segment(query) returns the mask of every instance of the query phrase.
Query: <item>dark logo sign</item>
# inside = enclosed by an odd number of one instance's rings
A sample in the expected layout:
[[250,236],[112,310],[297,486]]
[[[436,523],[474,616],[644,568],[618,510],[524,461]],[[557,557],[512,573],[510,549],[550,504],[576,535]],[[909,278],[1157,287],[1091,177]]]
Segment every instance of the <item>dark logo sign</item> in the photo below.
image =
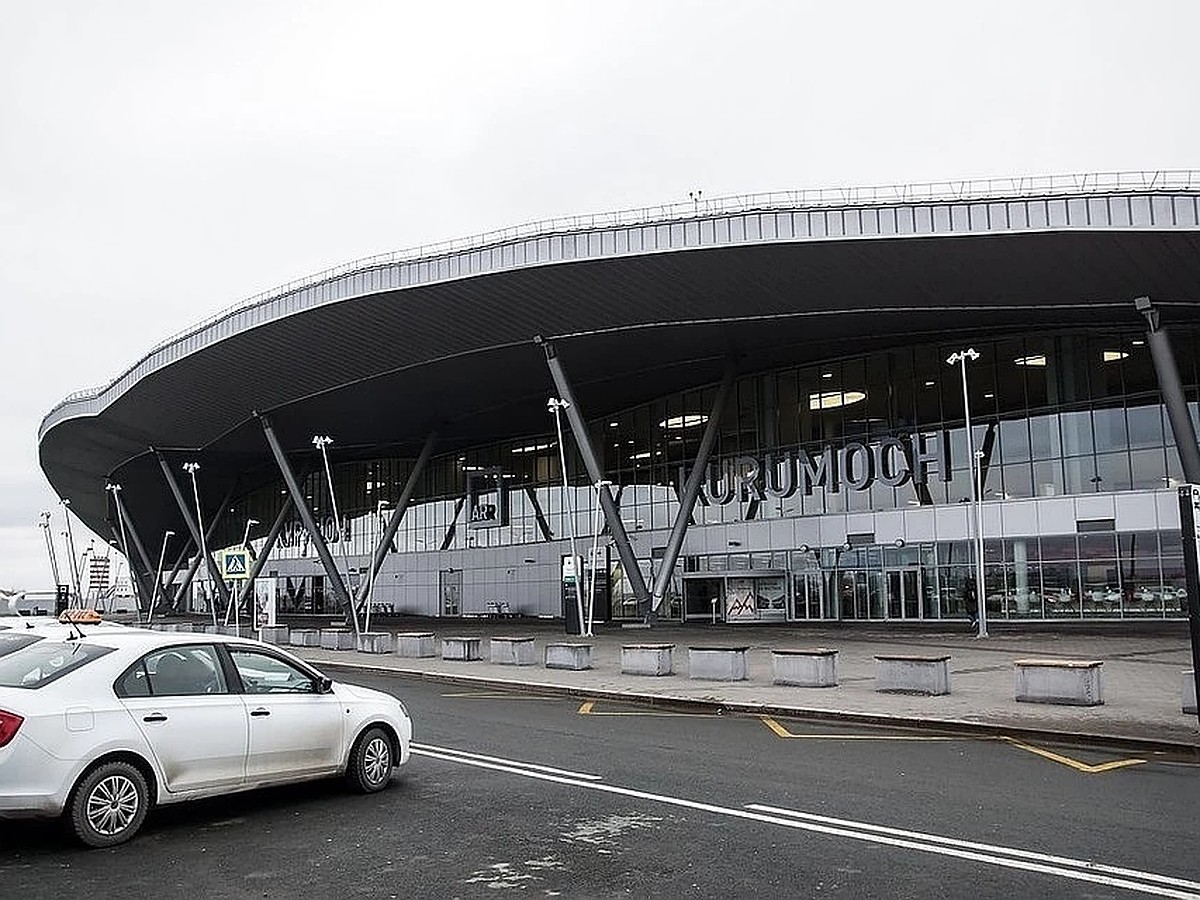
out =
[[508,512],[507,495],[502,470],[497,467],[466,472],[466,502],[468,528],[481,528],[499,527],[508,524]]
[[[699,495],[702,503],[726,504],[734,500],[786,498],[799,492],[809,496],[818,487],[834,492],[847,488],[858,491],[868,490],[876,481],[895,488],[910,482],[924,485],[934,472],[943,483],[950,480],[948,434],[940,431],[884,438],[870,443],[850,442],[837,449],[827,444],[815,455],[804,449],[765,455],[762,460],[751,456],[738,456],[707,467]],[[681,467],[679,483],[681,493],[688,471]]]
[[[292,548],[307,544],[309,539],[307,530],[301,521],[297,519],[293,519],[285,524],[280,533],[278,540],[278,545],[283,548]],[[327,543],[337,543],[343,540],[350,541],[350,521],[349,517],[343,517],[341,529],[331,515],[317,521],[317,525],[323,537]]]

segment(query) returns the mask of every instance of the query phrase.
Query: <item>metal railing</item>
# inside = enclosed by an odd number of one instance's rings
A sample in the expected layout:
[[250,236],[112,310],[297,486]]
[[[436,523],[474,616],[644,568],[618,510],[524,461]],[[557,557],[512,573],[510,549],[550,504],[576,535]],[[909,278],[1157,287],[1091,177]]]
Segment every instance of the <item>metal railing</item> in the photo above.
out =
[[534,221],[474,235],[359,258],[289,282],[239,301],[157,343],[137,362],[105,385],[73,392],[56,404],[43,420],[43,424],[63,406],[99,396],[156,353],[232,315],[320,283],[370,269],[496,246],[518,240],[573,232],[646,225],[759,211],[917,203],[932,203],[1089,195],[1128,192],[1200,191],[1200,170],[1159,170],[995,178],[838,188],[819,188],[732,195]]

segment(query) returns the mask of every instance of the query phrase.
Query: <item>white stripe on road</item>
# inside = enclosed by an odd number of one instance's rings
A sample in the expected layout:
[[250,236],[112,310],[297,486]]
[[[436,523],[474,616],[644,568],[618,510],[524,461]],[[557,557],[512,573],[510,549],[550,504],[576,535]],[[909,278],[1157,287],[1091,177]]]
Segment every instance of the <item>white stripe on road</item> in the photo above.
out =
[[602,776],[571,771],[553,767],[494,757],[477,753],[412,742],[409,747],[415,752],[427,751],[426,755],[446,754],[461,757],[464,762],[476,760],[540,772],[568,778],[590,781],[600,780]]
[[1200,883],[1131,869],[1099,865],[1083,860],[1041,855],[1018,849],[957,840],[936,835],[892,829],[876,825],[754,805],[746,809],[727,807],[597,782],[598,776],[555,775],[563,771],[524,762],[480,755],[471,752],[414,744],[413,754],[550,782],[735,818],[899,848],[974,861],[1006,868],[1022,870],[1181,900],[1200,900]]
[[1124,877],[1129,877],[1194,890],[1200,889],[1200,883],[1126,868],[1112,866],[1019,849],[962,840],[926,833],[916,832],[841,819],[759,804],[748,804],[748,809],[776,815],[839,826],[852,827],[875,833],[915,839],[948,846],[1001,854],[1034,861],[1079,868],[1089,871]]

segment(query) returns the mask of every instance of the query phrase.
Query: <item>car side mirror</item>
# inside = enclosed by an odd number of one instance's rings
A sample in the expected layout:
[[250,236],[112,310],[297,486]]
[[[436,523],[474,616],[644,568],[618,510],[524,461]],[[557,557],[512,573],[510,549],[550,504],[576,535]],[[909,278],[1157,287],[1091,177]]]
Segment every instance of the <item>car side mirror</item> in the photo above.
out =
[[317,681],[317,694],[327,694],[332,692],[333,686],[333,680],[326,676],[322,676]]

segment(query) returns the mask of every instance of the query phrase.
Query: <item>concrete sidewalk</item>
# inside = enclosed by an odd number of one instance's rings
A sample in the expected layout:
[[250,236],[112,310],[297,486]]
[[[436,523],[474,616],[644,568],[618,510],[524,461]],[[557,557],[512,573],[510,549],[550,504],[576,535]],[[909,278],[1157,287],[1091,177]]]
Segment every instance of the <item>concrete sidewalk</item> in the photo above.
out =
[[[734,711],[998,734],[1050,737],[1200,752],[1197,716],[1182,713],[1182,672],[1192,666],[1188,639],[1179,635],[1132,635],[1002,634],[980,640],[967,635],[867,632],[851,628],[815,629],[656,626],[650,630],[606,628],[592,638],[580,639],[543,625],[462,621],[411,630],[433,631],[439,640],[445,636],[481,635],[484,661],[461,662],[302,648],[289,648],[316,663],[373,667],[417,676],[556,693],[604,702],[626,701],[715,706]],[[1102,661],[1104,706],[1082,707],[1021,703],[1014,701],[1014,660],[1029,657]],[[874,690],[875,656],[879,654],[949,654],[952,694],[932,697],[878,693]],[[829,688],[773,686],[770,649],[819,647],[838,649],[838,686]],[[700,681],[688,677],[688,646],[750,645],[748,680],[739,682]],[[674,675],[659,677],[622,675],[620,663],[621,645],[647,642],[675,643]],[[521,667],[489,663],[487,636],[534,635],[538,665]],[[546,670],[541,664],[545,643],[582,640],[593,645],[593,669],[585,671]]]

